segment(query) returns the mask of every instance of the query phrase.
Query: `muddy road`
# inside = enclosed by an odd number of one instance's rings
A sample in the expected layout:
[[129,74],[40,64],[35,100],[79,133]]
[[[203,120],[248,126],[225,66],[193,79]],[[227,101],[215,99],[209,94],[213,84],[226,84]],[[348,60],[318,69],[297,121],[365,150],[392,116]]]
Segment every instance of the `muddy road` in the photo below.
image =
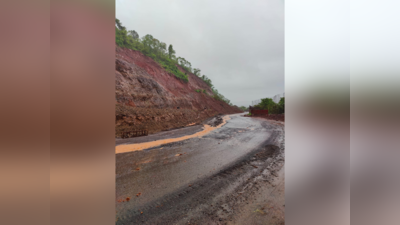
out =
[[[212,131],[206,135],[142,150],[116,154],[116,224],[284,224],[284,123],[260,118],[244,117],[240,114],[229,115],[230,119],[221,127]],[[145,137],[117,140],[117,145],[123,145],[191,135],[202,130],[202,125],[180,129],[156,134]]]

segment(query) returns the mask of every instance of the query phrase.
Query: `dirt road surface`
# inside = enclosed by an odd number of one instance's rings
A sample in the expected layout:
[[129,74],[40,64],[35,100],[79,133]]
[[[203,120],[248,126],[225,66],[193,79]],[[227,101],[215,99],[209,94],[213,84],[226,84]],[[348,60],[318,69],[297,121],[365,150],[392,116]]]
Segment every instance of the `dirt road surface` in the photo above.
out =
[[[232,114],[223,126],[203,136],[138,151],[116,154],[116,224],[249,224],[284,224],[284,123],[260,118],[243,117],[242,114]],[[115,141],[117,145],[122,145],[180,137],[202,131],[202,126],[198,125],[181,129],[168,131],[148,136]]]

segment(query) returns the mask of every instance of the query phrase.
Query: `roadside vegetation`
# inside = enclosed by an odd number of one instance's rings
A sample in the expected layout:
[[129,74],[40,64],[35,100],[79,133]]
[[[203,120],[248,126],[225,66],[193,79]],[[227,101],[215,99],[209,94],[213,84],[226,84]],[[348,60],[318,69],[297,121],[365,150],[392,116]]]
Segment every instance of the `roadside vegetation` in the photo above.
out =
[[261,99],[261,102],[253,107],[261,109],[267,109],[269,114],[284,114],[285,110],[285,99],[283,96],[278,103],[275,103],[271,98],[267,98]]
[[[160,41],[152,36],[153,35],[148,34],[140,38],[138,33],[134,30],[127,30],[127,28],[123,26],[120,20],[116,19],[115,21],[116,25],[116,43],[118,46],[139,51],[145,55],[151,58],[161,65],[165,70],[174,75],[181,80],[185,82],[189,82],[188,73],[193,73],[204,81],[212,90],[214,95],[212,97],[219,101],[223,101],[232,106],[231,102],[221,94],[218,91],[213,85],[211,80],[205,75],[201,75],[201,70],[198,68],[193,68],[189,61],[182,57],[177,57],[174,49],[172,44],[168,45],[165,43]],[[185,72],[180,71],[177,65],[183,68]],[[204,89],[202,93],[206,93]]]

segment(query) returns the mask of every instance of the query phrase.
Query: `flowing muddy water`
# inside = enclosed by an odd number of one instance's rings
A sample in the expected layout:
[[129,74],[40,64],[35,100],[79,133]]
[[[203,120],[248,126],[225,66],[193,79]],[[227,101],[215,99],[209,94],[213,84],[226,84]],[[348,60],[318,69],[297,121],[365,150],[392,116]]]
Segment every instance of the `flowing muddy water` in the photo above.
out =
[[154,141],[142,143],[132,144],[120,145],[116,146],[115,151],[116,154],[130,152],[137,151],[158,146],[165,144],[181,141],[192,138],[196,137],[200,137],[205,135],[209,133],[214,130],[219,128],[226,124],[226,121],[230,119],[228,115],[223,117],[223,122],[217,126],[215,127],[205,124],[202,131],[198,132],[194,134],[176,138],[169,139],[165,139]]

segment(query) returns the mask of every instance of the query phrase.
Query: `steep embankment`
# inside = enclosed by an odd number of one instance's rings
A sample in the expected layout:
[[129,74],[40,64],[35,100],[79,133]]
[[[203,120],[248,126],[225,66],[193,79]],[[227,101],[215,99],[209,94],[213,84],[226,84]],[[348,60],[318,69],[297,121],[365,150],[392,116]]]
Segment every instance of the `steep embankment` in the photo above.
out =
[[[147,129],[149,133],[153,133],[168,129],[186,126],[189,124],[198,123],[210,117],[220,114],[229,114],[242,112],[239,108],[228,105],[211,97],[213,94],[211,88],[202,80],[192,73],[188,73],[189,82],[185,83],[169,73],[156,62],[138,51],[117,47],[116,45],[116,135],[118,138],[123,131]],[[199,93],[195,90],[205,90],[206,93]],[[182,68],[178,68],[183,72],[185,72]]]

